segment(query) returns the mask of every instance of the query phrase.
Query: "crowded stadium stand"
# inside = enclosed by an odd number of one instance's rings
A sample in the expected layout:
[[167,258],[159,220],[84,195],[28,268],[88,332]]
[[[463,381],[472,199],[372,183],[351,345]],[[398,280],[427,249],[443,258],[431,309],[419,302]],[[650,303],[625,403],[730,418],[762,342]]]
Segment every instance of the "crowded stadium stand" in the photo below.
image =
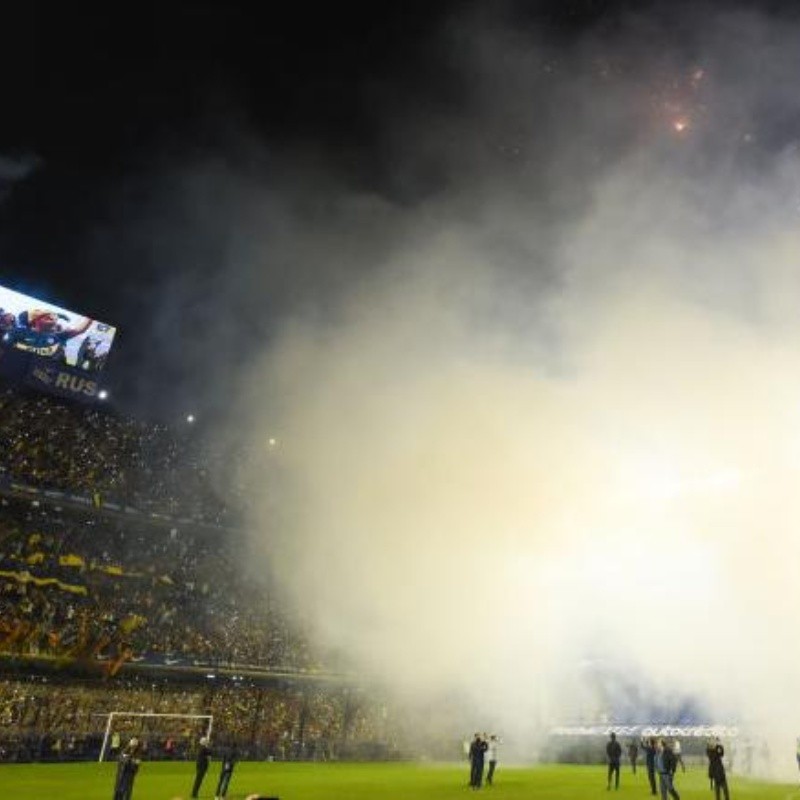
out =
[[[392,758],[399,754],[386,733],[382,707],[366,701],[360,692],[335,684],[306,684],[277,680],[261,684],[249,681],[204,682],[182,679],[92,681],[51,675],[47,677],[0,678],[0,761],[33,761],[98,760],[109,713],[122,708],[157,714],[213,714],[215,742],[236,746],[242,758],[285,760],[330,760],[344,758]],[[109,756],[113,758],[121,742],[135,735],[145,746],[147,759],[179,759],[192,757],[200,734],[206,730],[206,722],[177,717],[173,720],[128,717],[120,722],[111,738]]]
[[[110,711],[214,716],[215,740],[236,744],[244,757],[289,759],[390,756],[397,751],[385,730],[385,710],[368,703],[360,691],[323,664],[311,648],[300,621],[290,618],[261,580],[249,579],[242,568],[242,544],[231,512],[216,493],[210,479],[207,455],[195,437],[115,414],[105,406],[81,404],[9,385],[0,390],[0,649],[0,761],[97,759]],[[112,745],[135,733],[146,744],[148,758],[191,758],[200,731],[190,718],[122,717]]]
[[213,457],[195,437],[179,434],[162,424],[142,422],[112,413],[106,406],[85,405],[14,387],[0,388],[0,482],[16,482],[32,488],[61,492],[103,503],[113,509],[130,508],[137,511],[219,525],[231,524],[230,512],[214,487],[209,474],[209,462]]
[[112,676],[125,661],[163,665],[246,666],[292,673],[320,668],[310,654],[304,638],[289,624],[267,592],[247,580],[235,558],[236,534],[230,531],[169,527],[155,523],[146,516],[104,514],[102,509],[74,509],[48,500],[9,497],[0,500],[0,653],[104,662]]

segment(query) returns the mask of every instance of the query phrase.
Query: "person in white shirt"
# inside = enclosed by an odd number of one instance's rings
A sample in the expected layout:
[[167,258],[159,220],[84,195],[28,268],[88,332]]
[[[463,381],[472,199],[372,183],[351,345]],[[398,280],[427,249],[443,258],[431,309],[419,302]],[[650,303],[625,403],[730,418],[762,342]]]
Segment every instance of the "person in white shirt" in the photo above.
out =
[[489,767],[486,779],[487,785],[492,785],[498,758],[498,748],[500,741],[496,735],[494,734],[489,736],[487,754]]
[[678,764],[680,764],[682,771],[685,772],[685,766],[684,762],[682,758],[682,754],[681,745],[679,740],[675,739],[672,744],[672,750],[675,757],[675,761],[676,769]]

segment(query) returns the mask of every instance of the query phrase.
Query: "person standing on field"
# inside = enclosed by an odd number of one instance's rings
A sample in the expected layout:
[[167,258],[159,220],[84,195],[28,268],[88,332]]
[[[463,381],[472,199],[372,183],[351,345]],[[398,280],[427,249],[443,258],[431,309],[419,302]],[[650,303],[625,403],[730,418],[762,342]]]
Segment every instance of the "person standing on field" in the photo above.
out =
[[712,769],[712,763],[714,756],[714,751],[715,743],[713,739],[708,739],[706,745],[706,754],[708,761],[708,769],[707,773],[710,785],[710,789],[714,791],[714,779]]
[[635,775],[636,771],[638,756],[638,746],[634,740],[631,740],[628,745],[627,749],[629,758],[631,765],[633,774]]
[[672,743],[672,751],[674,755],[675,759],[675,771],[677,771],[677,765],[680,764],[682,770],[685,774],[685,765],[682,756],[681,744],[678,739],[674,739]]
[[485,753],[488,748],[487,742],[481,738],[480,734],[476,733],[470,747],[469,755],[471,768],[470,775],[470,788],[477,789],[481,788],[483,779],[484,761]]
[[209,766],[209,762],[211,753],[209,740],[205,736],[199,740],[199,747],[196,762],[196,772],[195,779],[191,795],[192,798],[197,798],[204,778]]
[[487,755],[489,767],[486,779],[487,785],[492,785],[498,758],[498,747],[500,743],[498,737],[494,734],[489,736],[487,751]]
[[229,784],[232,776],[237,759],[237,753],[235,747],[231,746],[225,752],[221,761],[221,770],[215,794],[215,800],[225,800],[228,793]]
[[114,790],[113,800],[131,800],[134,782],[141,760],[139,756],[139,742],[136,738],[132,738],[127,746],[123,750],[119,758],[116,778]]
[[709,751],[709,773],[712,779],[716,800],[720,800],[720,791],[724,794],[725,800],[729,800],[729,792],[723,759],[725,751],[718,737]]
[[616,734],[611,732],[609,741],[606,746],[606,751],[608,766],[607,790],[611,789],[612,775],[615,779],[615,790],[619,789],[620,764],[622,752],[622,748],[616,738]]
[[680,800],[680,796],[673,786],[673,777],[675,773],[675,760],[674,755],[664,740],[660,739],[657,744],[655,764],[659,777],[659,782],[660,792],[662,800],[667,800],[667,795],[671,796],[675,800]]
[[651,791],[651,795],[657,795],[656,784],[656,770],[655,763],[657,746],[655,737],[651,737],[648,739],[642,738],[642,747],[645,753],[646,759],[646,765],[649,783]]

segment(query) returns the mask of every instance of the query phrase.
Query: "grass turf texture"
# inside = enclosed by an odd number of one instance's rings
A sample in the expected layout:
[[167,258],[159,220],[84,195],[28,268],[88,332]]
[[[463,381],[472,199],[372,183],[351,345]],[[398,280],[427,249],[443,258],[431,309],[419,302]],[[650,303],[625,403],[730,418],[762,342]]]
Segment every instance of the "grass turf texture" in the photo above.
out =
[[[237,764],[228,800],[240,800],[253,791],[278,796],[283,800],[451,800],[475,797],[492,797],[504,800],[579,800],[608,797],[650,799],[646,776],[642,770],[635,777],[628,771],[623,772],[619,791],[605,791],[605,766],[542,766],[531,768],[514,768],[500,765],[494,786],[474,793],[466,785],[468,774],[467,765],[257,763]],[[115,765],[84,763],[47,765],[0,765],[0,799],[5,800],[108,800],[112,799]],[[175,798],[188,798],[194,774],[193,763],[144,763],[136,779],[134,800],[171,800]],[[729,779],[732,799],[787,800],[800,797],[796,786],[764,783],[742,779],[732,774]],[[704,768],[695,768],[677,776],[676,786],[683,800],[713,799]],[[219,767],[213,763],[200,794],[200,798],[213,798]]]

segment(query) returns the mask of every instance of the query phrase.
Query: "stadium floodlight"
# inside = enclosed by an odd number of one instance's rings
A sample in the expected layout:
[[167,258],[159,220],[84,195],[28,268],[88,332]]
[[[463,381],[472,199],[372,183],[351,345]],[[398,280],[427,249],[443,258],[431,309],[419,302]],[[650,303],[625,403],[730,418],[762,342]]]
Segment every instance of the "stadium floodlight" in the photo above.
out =
[[103,401],[107,399],[109,395],[108,391],[104,389],[101,389],[98,393],[98,398]]
[[195,422],[195,418],[194,414],[189,413],[186,417],[186,422],[191,424]]
[[268,441],[269,446],[272,447],[276,446],[277,442],[276,438],[272,437],[270,437]]
[[142,719],[149,718],[160,719],[164,718],[194,720],[207,720],[206,729],[204,735],[210,741],[213,727],[213,715],[209,714],[188,714],[166,713],[149,713],[135,712],[113,711],[108,714],[108,719],[99,757],[98,761],[103,762],[107,751],[113,724],[115,719],[126,718]]

